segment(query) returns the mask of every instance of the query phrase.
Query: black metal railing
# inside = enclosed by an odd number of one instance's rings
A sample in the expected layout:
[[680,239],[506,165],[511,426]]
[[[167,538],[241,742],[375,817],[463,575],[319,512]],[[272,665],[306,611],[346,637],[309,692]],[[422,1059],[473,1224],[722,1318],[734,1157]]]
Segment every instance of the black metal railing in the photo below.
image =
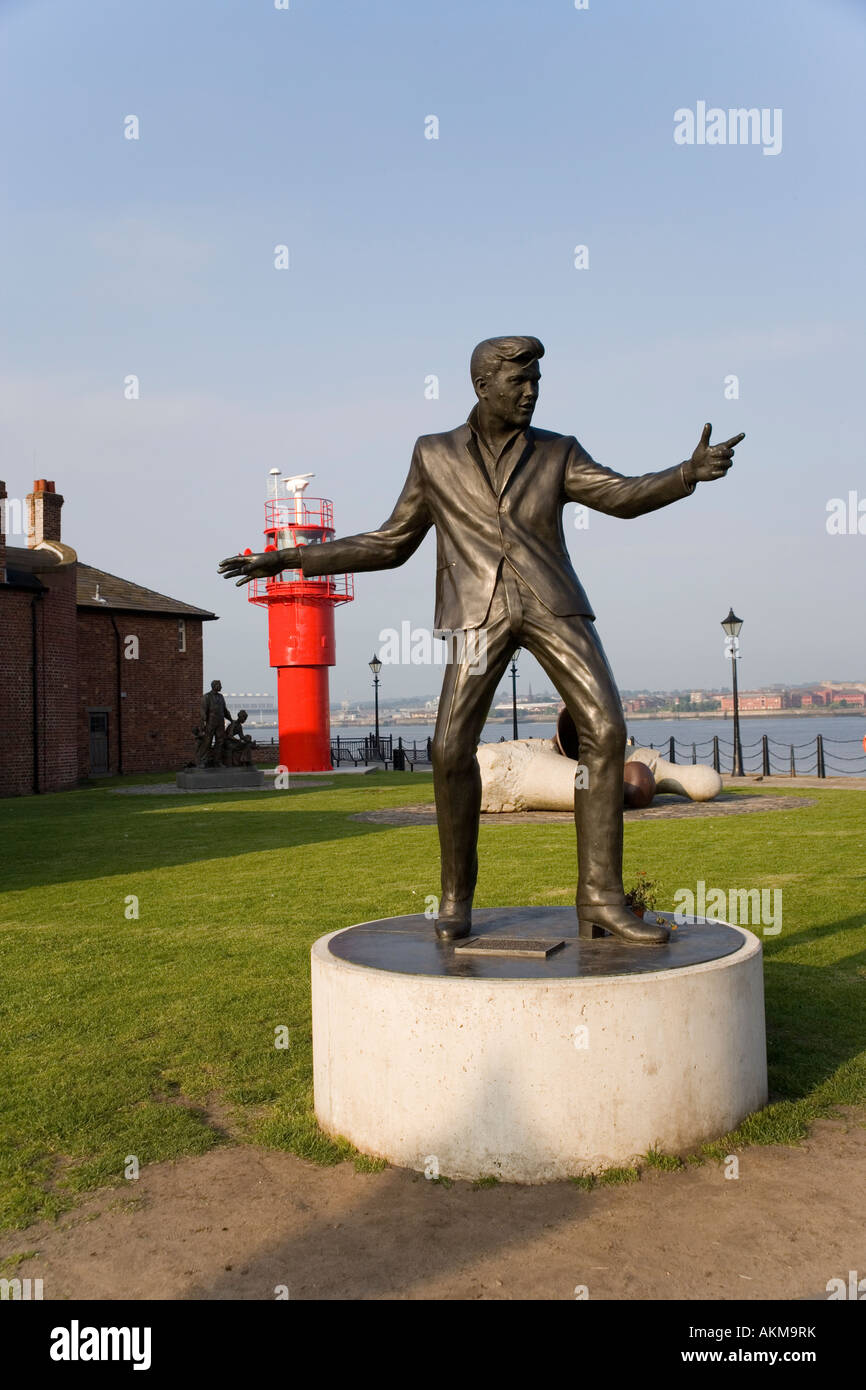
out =
[[362,737],[345,737],[338,735],[331,738],[331,759],[335,767],[351,764],[368,765],[379,762],[388,763],[392,757],[393,736],[380,736],[378,742],[373,734]]
[[[820,778],[847,775],[866,776],[866,749],[861,739],[833,739],[821,734],[797,744],[783,742],[765,734],[749,743],[742,743],[744,773],[768,776],[816,776]],[[331,757],[334,767],[353,765],[368,766],[380,763],[398,770],[431,766],[431,738],[408,741],[392,735],[379,736],[347,737],[337,735],[331,739]],[[704,740],[690,742],[672,737],[663,741],[657,751],[673,764],[709,764],[720,773],[733,774],[735,763],[734,741],[717,735]],[[277,741],[257,743],[257,748],[278,750]],[[632,736],[630,743],[645,746]],[[655,743],[646,745],[655,750]]]
[[331,739],[331,757],[334,768],[351,764],[368,766],[375,763],[391,764],[395,770],[414,770],[415,765],[429,765],[431,761],[431,738],[409,741],[392,735],[380,736],[378,742],[373,734],[362,738],[346,737],[338,735]]
[[[766,734],[750,743],[741,743],[744,773],[791,776],[817,776],[866,775],[866,748],[860,739],[832,739],[822,734],[798,744],[782,742]],[[714,736],[709,739],[691,743],[671,737],[663,742],[657,750],[671,763],[709,763],[720,773],[734,773],[735,753],[733,740]],[[843,751],[852,747],[860,751]]]

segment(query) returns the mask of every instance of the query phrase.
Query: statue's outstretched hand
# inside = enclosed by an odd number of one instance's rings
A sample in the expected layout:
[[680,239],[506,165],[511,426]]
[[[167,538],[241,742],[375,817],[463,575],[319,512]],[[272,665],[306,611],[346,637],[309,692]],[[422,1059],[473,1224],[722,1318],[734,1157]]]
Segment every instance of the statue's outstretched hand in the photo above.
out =
[[696,481],[708,481],[724,477],[732,464],[734,449],[746,436],[743,432],[724,442],[710,446],[711,424],[706,423],[699,442],[691,457],[690,466],[691,477]]
[[222,578],[236,578],[236,586],[241,586],[257,578],[269,577],[287,568],[300,568],[300,555],[295,547],[255,554],[229,556],[221,561],[218,568]]

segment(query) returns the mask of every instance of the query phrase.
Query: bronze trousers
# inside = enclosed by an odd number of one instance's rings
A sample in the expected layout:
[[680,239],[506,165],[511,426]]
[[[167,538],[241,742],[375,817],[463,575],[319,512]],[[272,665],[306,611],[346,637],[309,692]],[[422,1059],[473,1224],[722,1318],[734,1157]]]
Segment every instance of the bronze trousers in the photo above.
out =
[[592,619],[580,616],[555,617],[535,596],[506,561],[502,564],[484,628],[469,634],[464,647],[455,642],[444,678],[432,748],[435,796],[441,853],[442,898],[471,901],[478,875],[477,846],[481,798],[481,776],[475,752],[493,699],[514,651],[520,646],[534,655],[564,701],[578,731],[580,763],[586,768],[586,787],[575,790],[574,811],[577,836],[578,907],[622,904],[623,780],[626,729],[617,688]]

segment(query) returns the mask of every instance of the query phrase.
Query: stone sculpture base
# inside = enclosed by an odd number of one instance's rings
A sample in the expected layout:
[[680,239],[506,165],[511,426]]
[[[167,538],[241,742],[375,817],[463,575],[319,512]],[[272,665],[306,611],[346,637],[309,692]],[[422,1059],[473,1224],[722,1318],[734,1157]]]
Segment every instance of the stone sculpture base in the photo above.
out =
[[[767,1102],[767,1082],[761,942],[751,931],[691,918],[661,947],[630,947],[611,938],[579,941],[574,911],[561,908],[505,908],[475,911],[473,936],[532,939],[535,954],[461,953],[460,944],[438,943],[432,923],[419,914],[363,923],[320,938],[311,950],[315,1110],[323,1130],[348,1139],[362,1152],[432,1176],[538,1183],[629,1164],[652,1147],[676,1154],[724,1133]],[[543,940],[565,943],[546,956],[537,947]]]
[[248,788],[259,789],[265,787],[265,778],[262,771],[254,767],[215,767],[213,768],[189,768],[177,773],[176,784],[181,789],[192,791],[200,791],[233,788],[243,789]]

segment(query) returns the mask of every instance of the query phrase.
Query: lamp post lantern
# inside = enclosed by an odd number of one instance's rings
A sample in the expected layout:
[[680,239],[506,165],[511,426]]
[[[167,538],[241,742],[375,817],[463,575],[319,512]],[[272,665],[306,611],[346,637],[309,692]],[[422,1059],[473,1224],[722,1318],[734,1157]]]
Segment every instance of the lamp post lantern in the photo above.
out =
[[379,673],[382,665],[381,661],[375,654],[369,663],[369,667],[373,675],[375,710],[375,732],[376,754],[379,758],[380,742],[379,709],[378,699]]
[[739,652],[739,634],[744,622],[739,619],[730,607],[728,616],[721,623],[727,639],[726,643],[732,663],[734,759],[733,774],[742,777],[744,772],[739,720],[737,663]]
[[519,736],[518,731],[517,708],[516,683],[517,675],[517,661],[522,650],[518,647],[513,654],[511,664],[512,694],[512,707],[513,739],[517,740]]

